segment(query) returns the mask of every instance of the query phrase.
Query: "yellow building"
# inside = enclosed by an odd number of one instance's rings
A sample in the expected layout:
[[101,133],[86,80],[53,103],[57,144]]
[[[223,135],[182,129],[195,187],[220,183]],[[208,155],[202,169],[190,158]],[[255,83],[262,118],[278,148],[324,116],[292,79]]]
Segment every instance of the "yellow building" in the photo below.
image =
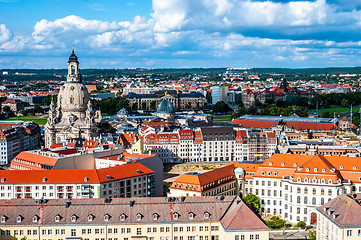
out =
[[338,196],[329,202],[317,208],[317,240],[352,240],[361,239],[361,204],[361,193],[357,194],[345,194]]
[[123,198],[107,199],[75,199],[69,200],[61,199],[51,200],[43,202],[39,200],[25,199],[0,200],[0,239],[9,239],[25,237],[29,240],[58,239],[111,240],[129,240],[133,239],[164,240],[263,240],[269,239],[269,229],[258,216],[254,214],[238,196],[214,197],[199,196],[201,197],[177,197],[135,198],[127,199]]

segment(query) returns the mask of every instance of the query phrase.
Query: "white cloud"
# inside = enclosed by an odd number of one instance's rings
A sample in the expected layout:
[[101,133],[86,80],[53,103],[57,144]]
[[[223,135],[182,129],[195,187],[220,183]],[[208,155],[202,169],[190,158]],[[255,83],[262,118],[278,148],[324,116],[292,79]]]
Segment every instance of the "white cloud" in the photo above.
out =
[[10,40],[12,36],[11,32],[10,31],[6,26],[5,24],[0,24],[0,44],[3,43],[4,43]]

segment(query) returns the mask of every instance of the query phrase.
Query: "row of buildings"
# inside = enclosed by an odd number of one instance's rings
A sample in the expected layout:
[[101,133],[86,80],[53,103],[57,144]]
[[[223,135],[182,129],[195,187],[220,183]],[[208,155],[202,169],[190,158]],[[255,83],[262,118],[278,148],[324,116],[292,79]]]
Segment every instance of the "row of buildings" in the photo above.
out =
[[307,156],[288,154],[275,154],[263,163],[231,163],[227,166],[213,171],[201,174],[187,174],[183,175],[173,182],[170,188],[169,196],[188,196],[231,195],[235,194],[243,196],[249,193],[253,193],[261,199],[261,210],[264,214],[280,216],[286,220],[295,223],[303,221],[309,224],[316,224],[317,220],[316,208],[328,202],[332,199],[344,193],[350,194],[361,193],[361,169],[360,158],[352,157],[342,157],[317,155],[313,156]]
[[182,129],[171,132],[156,132],[156,130],[151,130],[148,125],[143,131],[144,135],[144,151],[147,152],[157,153],[160,158],[165,162],[201,162],[218,162],[241,161],[251,161],[253,162],[264,161],[276,151],[277,145],[277,141],[276,134],[272,132],[253,132],[243,129],[239,130],[231,126],[214,126],[202,127],[194,129]]

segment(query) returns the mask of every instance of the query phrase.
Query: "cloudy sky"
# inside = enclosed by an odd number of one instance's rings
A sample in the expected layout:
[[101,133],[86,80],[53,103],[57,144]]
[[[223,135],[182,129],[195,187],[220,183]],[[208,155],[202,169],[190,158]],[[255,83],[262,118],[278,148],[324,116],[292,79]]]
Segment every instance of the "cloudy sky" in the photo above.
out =
[[361,0],[317,0],[311,1],[261,0],[103,0],[0,0],[0,68],[64,68],[73,45],[83,68],[114,68],[139,67],[150,68],[173,67],[290,67],[295,68],[345,66],[361,66]]

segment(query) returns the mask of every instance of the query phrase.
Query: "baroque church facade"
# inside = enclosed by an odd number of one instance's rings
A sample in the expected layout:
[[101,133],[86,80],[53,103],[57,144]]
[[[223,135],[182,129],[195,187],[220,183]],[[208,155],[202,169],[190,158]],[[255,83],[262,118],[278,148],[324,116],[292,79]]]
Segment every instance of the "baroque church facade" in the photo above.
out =
[[63,86],[61,86],[58,96],[56,108],[53,101],[51,102],[48,119],[47,123],[44,128],[45,134],[45,147],[49,147],[55,144],[63,143],[71,139],[80,139],[78,138],[89,139],[99,137],[99,128],[98,126],[102,119],[100,110],[96,110],[93,108],[87,88],[82,83],[82,77],[80,73],[78,59],[73,50],[68,62],[68,71],[67,80]]

